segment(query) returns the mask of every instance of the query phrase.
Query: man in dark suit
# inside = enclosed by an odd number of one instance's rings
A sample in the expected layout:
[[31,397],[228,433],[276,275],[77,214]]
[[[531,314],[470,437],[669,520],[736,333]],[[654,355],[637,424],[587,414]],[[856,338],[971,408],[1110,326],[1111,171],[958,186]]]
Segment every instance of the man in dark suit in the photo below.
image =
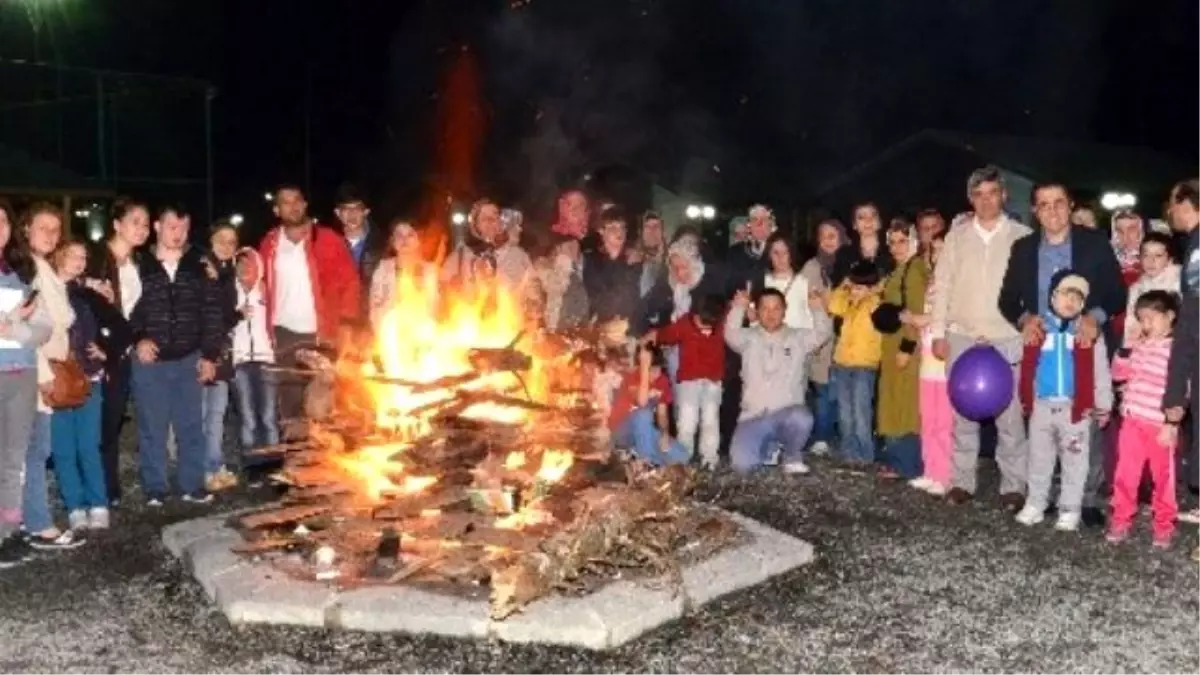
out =
[[[1093,342],[1103,334],[1110,358],[1116,346],[1110,320],[1126,307],[1126,293],[1118,261],[1107,237],[1099,231],[1071,224],[1072,203],[1067,189],[1060,183],[1044,183],[1034,186],[1031,201],[1040,229],[1014,243],[999,297],[999,309],[1006,319],[1021,330],[1027,344],[1040,344],[1045,338],[1044,318],[1048,309],[1051,279],[1059,270],[1070,269],[1087,280],[1091,289],[1076,334],[1081,341]],[[1094,433],[1082,516],[1086,525],[1102,525],[1104,521],[1101,492],[1107,458],[1102,434]]]

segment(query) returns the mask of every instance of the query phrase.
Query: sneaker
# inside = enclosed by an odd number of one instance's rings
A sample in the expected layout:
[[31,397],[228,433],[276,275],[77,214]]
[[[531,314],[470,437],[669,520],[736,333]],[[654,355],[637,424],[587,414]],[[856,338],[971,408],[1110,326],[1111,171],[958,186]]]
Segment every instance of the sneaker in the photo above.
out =
[[1188,511],[1180,512],[1177,516],[1177,520],[1181,522],[1193,524],[1200,524],[1200,508],[1196,508]]
[[783,472],[787,474],[806,475],[810,473],[810,468],[801,460],[794,460],[783,463],[781,468]]
[[815,441],[809,451],[812,454],[818,456],[827,456],[830,452],[830,445],[824,441]]
[[1119,544],[1128,539],[1130,532],[1130,528],[1126,527],[1111,527],[1105,537],[1106,541],[1112,544]]
[[82,509],[78,509],[70,512],[68,516],[68,525],[71,530],[80,530],[87,529],[89,523],[88,520],[88,515],[86,511]]
[[33,559],[34,552],[27,542],[24,537],[14,534],[9,536],[0,542],[0,569],[7,569],[18,565]]
[[1055,530],[1066,532],[1073,532],[1078,530],[1081,522],[1081,514],[1076,511],[1060,511],[1054,526]]
[[33,548],[39,550],[70,550],[83,545],[87,541],[72,530],[61,531],[54,529],[47,532],[53,533],[50,537],[45,534],[31,534],[27,536],[27,543]]
[[203,491],[197,491],[199,492],[190,493],[183,495],[182,500],[187,503],[200,504],[207,504],[212,502],[213,498],[211,493]]
[[929,495],[936,497],[944,497],[948,491],[948,487],[944,484],[935,481],[931,481],[929,486],[925,490]]
[[88,523],[88,528],[94,530],[100,530],[109,529],[111,522],[109,509],[102,507],[94,507],[89,510],[87,515]]
[[219,492],[236,486],[238,482],[238,477],[223,466],[219,471],[207,475],[205,485],[208,492]]
[[1041,523],[1044,519],[1044,509],[1033,506],[1026,506],[1016,515],[1015,520],[1019,523],[1026,526],[1033,526]]
[[161,508],[165,503],[166,499],[165,495],[152,494],[147,496],[146,502],[146,506],[152,508]]
[[928,478],[922,476],[908,481],[909,486],[922,491],[928,491],[934,482]]
[[1152,546],[1157,549],[1164,550],[1169,549],[1172,544],[1174,536],[1173,532],[1169,533],[1163,534],[1155,534],[1152,539]]

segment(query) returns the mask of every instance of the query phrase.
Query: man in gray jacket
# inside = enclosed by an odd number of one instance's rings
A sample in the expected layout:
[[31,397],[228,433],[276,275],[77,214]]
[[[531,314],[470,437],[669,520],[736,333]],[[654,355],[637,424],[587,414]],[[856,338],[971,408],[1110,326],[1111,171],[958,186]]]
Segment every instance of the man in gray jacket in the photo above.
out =
[[812,329],[794,329],[783,324],[787,300],[777,289],[767,289],[760,294],[757,305],[758,326],[742,327],[750,302],[747,291],[739,291],[735,296],[724,327],[724,337],[728,346],[742,357],[742,382],[741,413],[730,444],[730,459],[734,471],[745,472],[764,465],[777,445],[782,446],[782,469],[789,473],[809,473],[802,454],[813,426],[813,416],[804,404],[808,385],[806,367],[809,359],[832,335],[831,323],[818,296],[810,296],[814,325]]
[[[1030,232],[1028,227],[1006,215],[1002,208],[1007,196],[1002,175],[997,167],[986,167],[971,173],[966,190],[975,212],[956,218],[947,234],[935,273],[936,294],[932,314],[933,355],[946,361],[949,370],[959,355],[978,343],[990,344],[1013,365],[1015,382],[1023,350],[1023,340],[1016,328],[1006,320],[999,308],[999,297],[1013,243]],[[1015,391],[1009,405],[996,419],[998,440],[995,458],[1001,473],[1001,501],[1006,509],[1016,511],[1023,505],[1028,457],[1025,426],[1019,401]],[[956,505],[971,500],[977,485],[977,464],[980,447],[980,424],[954,413],[953,446],[954,446],[952,487],[946,499]]]

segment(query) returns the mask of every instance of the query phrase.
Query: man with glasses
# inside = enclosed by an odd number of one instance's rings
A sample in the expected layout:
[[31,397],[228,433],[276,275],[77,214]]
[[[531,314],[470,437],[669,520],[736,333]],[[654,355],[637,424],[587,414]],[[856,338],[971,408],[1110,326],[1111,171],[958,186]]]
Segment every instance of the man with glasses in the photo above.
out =
[[[1077,327],[1076,338],[1085,343],[1094,342],[1102,333],[1109,351],[1117,347],[1110,320],[1126,308],[1126,290],[1121,278],[1121,270],[1112,247],[1102,232],[1071,223],[1072,203],[1066,187],[1059,183],[1042,183],[1033,188],[1031,201],[1039,229],[1014,243],[999,299],[1000,309],[1006,319],[1020,330],[1026,344],[1042,344],[1047,333],[1042,318],[1047,313],[1051,290],[1051,279],[1061,270],[1071,270],[1086,280],[1090,288],[1084,312]],[[1082,514],[1083,524],[1099,526],[1104,524],[1103,506],[1100,491],[1106,460],[1103,443],[1092,443],[1090,473]]]

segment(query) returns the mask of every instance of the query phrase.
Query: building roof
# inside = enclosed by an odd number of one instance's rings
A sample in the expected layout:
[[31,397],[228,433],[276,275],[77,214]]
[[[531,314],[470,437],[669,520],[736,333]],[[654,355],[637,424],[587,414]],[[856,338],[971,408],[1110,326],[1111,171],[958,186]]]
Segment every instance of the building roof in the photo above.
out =
[[988,135],[933,129],[926,129],[910,136],[819,186],[811,195],[818,197],[867,174],[881,164],[930,144],[963,151],[978,156],[980,165],[992,164],[1035,181],[1053,180],[1065,182],[1072,190],[1098,192],[1112,190],[1163,190],[1182,177],[1194,174],[1196,169],[1163,153],[1148,148],[1115,146],[1081,141],[1032,137]]
[[0,145],[0,193],[36,196],[103,196],[111,194],[111,190],[98,181],[77,174],[55,163],[36,158],[21,150],[10,146]]

